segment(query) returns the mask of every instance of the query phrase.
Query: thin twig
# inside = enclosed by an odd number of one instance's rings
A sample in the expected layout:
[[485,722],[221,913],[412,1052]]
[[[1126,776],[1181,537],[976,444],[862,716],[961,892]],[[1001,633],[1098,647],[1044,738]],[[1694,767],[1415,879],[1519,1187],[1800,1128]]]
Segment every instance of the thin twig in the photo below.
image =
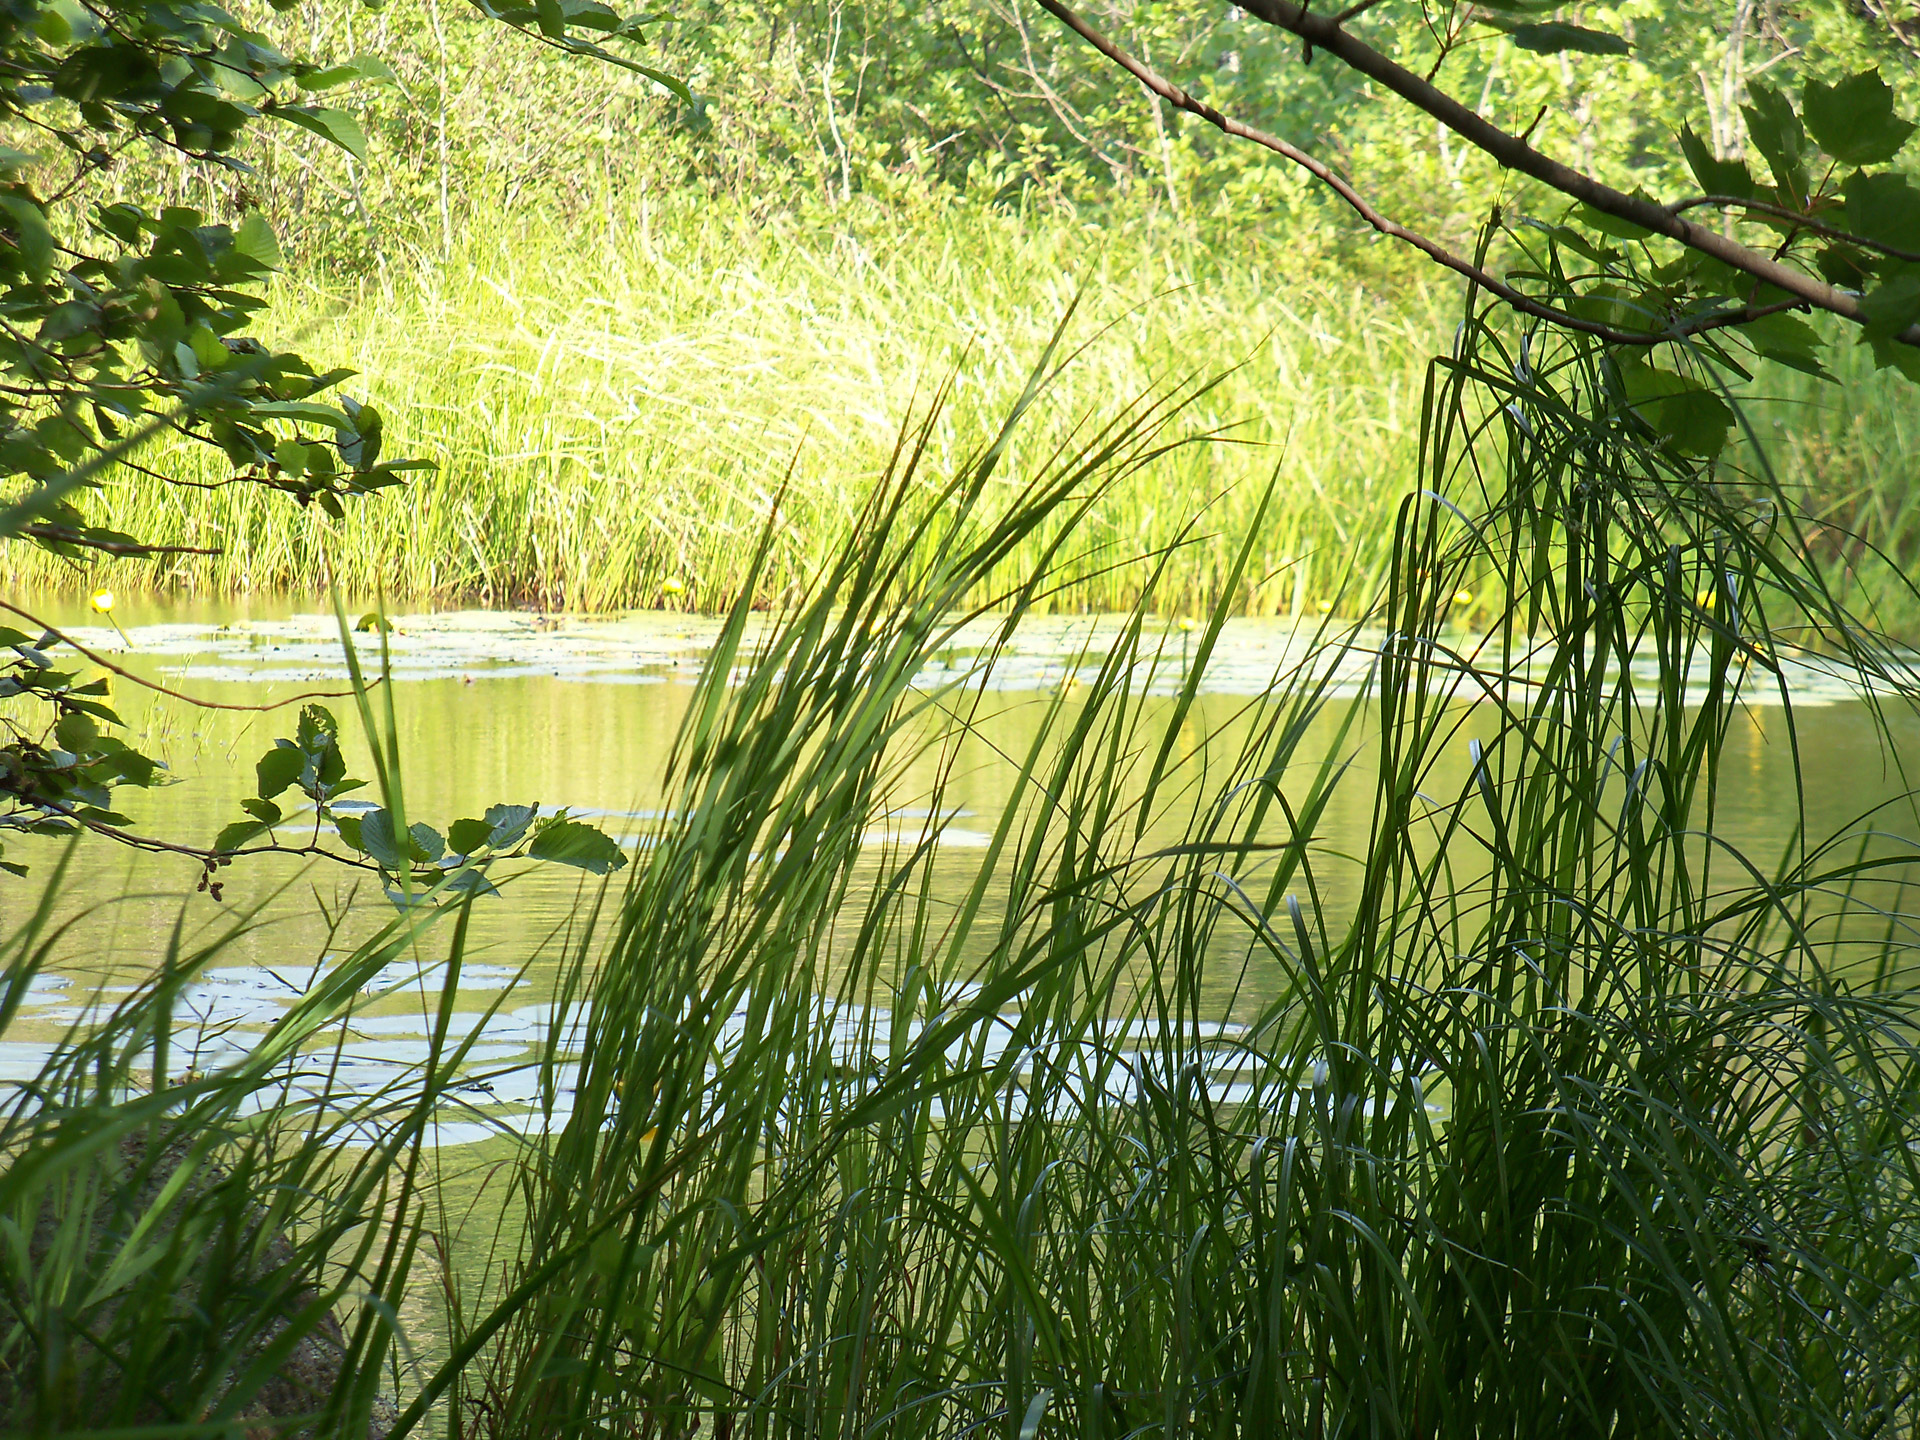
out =
[[186,554],[215,555],[224,553],[222,549],[179,545],[152,545],[131,541],[114,541],[94,538],[66,527],[49,523],[34,523],[21,526],[16,533],[46,543],[69,545],[92,549],[119,556],[143,557],[164,554]]
[[1163,100],[1203,119],[1225,133],[1258,144],[1302,167],[1335,192],[1376,231],[1407,243],[1445,267],[1469,279],[1523,313],[1618,344],[1648,346],[1749,321],[1764,314],[1803,307],[1801,298],[1777,305],[1719,312],[1657,331],[1629,331],[1575,316],[1532,298],[1434,240],[1385,217],[1327,164],[1287,141],[1232,118],[1186,92],[1128,54],[1058,0],[1038,0],[1042,6]]
[[[1292,0],[1243,0],[1244,11],[1333,55],[1350,68],[1376,81],[1495,159],[1504,169],[1532,177],[1564,195],[1718,259],[1758,281],[1774,285],[1814,307],[1863,325],[1866,319],[1859,298],[1668,211],[1657,202],[1622,192],[1539,152],[1345,30],[1334,16],[1313,14]],[[1920,347],[1920,322],[1907,327],[1894,338]],[[1065,19],[1054,0],[1041,0],[1046,8]]]
[[[355,693],[352,689],[335,692],[303,692],[277,701],[254,704],[215,701],[186,694],[141,676],[112,662],[30,612],[1,599],[0,608],[41,627],[47,633],[85,657],[92,663],[140,686],[200,708],[244,712],[263,712],[275,710],[310,699],[347,698]],[[371,686],[386,683],[383,675],[371,682]]]

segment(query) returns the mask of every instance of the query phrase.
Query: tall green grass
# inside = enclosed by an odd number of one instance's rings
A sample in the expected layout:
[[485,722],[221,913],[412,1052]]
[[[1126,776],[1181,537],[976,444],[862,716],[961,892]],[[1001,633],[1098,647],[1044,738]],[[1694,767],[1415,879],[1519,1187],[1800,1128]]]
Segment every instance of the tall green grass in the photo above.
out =
[[[435,460],[439,473],[352,510],[344,525],[242,488],[165,493],[146,483],[111,489],[101,505],[146,540],[225,546],[223,555],[164,566],[103,564],[87,574],[126,591],[158,583],[204,592],[311,589],[329,574],[354,592],[583,608],[722,607],[741,592],[760,531],[779,497],[779,536],[757,579],[765,599],[797,593],[840,549],[887,462],[899,414],[953,378],[923,471],[944,482],[1026,384],[1026,366],[1078,290],[1087,293],[1085,349],[1013,446],[1002,487],[1027,478],[1082,423],[1227,358],[1244,364],[1187,417],[1237,443],[1186,456],[1108,494],[1084,523],[1083,542],[1108,548],[1068,569],[1075,606],[1124,607],[1141,590],[1141,573],[1111,563],[1162,546],[1210,503],[1207,524],[1164,579],[1163,604],[1201,606],[1221,594],[1229,559],[1276,467],[1284,488],[1233,603],[1262,614],[1332,600],[1356,551],[1363,566],[1380,564],[1379,532],[1415,461],[1421,364],[1445,332],[1450,301],[1419,285],[1388,293],[1292,271],[1283,251],[1216,256],[1174,233],[1104,229],[1056,212],[1020,217],[970,205],[847,209],[840,229],[812,229],[684,199],[609,217],[598,232],[552,230],[524,217],[475,232],[448,265],[377,289],[329,291],[320,275],[298,274],[279,291],[275,320],[309,352],[365,372],[351,387],[385,413],[389,448]],[[5,557],[16,585],[79,584],[87,577],[14,546]],[[212,479],[210,462],[184,451],[166,453],[160,469]],[[1032,545],[1008,560],[1016,570],[1041,553]]]
[[[1356,612],[1389,565],[1392,508],[1417,471],[1424,359],[1451,334],[1454,292],[1425,278],[1351,264],[1342,274],[1264,238],[1227,253],[1174,226],[1137,221],[1103,228],[1058,209],[1011,214],[964,201],[847,205],[827,224],[776,220],[684,195],[612,211],[563,231],[525,215],[479,225],[446,265],[343,289],[298,266],[277,291],[276,322],[309,353],[364,372],[350,387],[385,411],[390,448],[435,460],[440,472],[353,508],[344,524],[247,487],[167,492],[146,482],[113,485],[96,503],[119,527],[155,542],[223,547],[219,556],[75,566],[15,543],[4,554],[5,581],[17,587],[181,588],[200,595],[312,590],[330,575],[351,590],[449,602],[584,608],[722,607],[741,592],[759,533],[779,497],[779,539],[756,578],[765,601],[795,594],[838,552],[885,466],[898,414],[953,377],[923,473],[944,480],[1026,383],[1024,365],[1077,292],[1096,325],[1009,458],[1008,475],[1026,479],[1082,421],[1222,361],[1239,364],[1187,418],[1234,443],[1191,452],[1107,493],[1082,526],[1088,554],[1060,570],[1072,607],[1123,610],[1142,594],[1146,568],[1112,563],[1188,538],[1155,583],[1160,606],[1197,612],[1224,598],[1246,614]],[[1831,531],[1818,548],[1836,576],[1876,545],[1911,559],[1917,401],[1911,387],[1875,377],[1858,347],[1842,350],[1836,387],[1770,371],[1753,386],[1771,455],[1797,502]],[[1233,594],[1224,579],[1271,478],[1278,488]],[[189,479],[219,479],[209,458],[181,448],[156,455],[159,468]],[[1039,555],[1032,545],[1009,558],[1010,575]],[[1901,609],[1884,618],[1909,630],[1920,616]]]
[[[902,796],[903,746],[957,746],[984,694],[962,677],[923,678],[971,608],[1002,616],[1001,645],[1050,593],[1110,494],[1199,449],[1181,438],[1212,390],[1107,412],[1042,463],[1019,464],[1058,354],[1031,374],[993,440],[942,467],[946,394],[902,435],[840,546],[754,651],[743,641],[760,568],[780,563],[777,534],[760,540],[667,765],[673,802],[625,885],[575,928],[535,1086],[544,1122],[502,1138],[485,1263],[427,1268],[424,1133],[442,1066],[391,1099],[381,1190],[362,1166],[299,1172],[286,1228],[318,1237],[338,1196],[369,1240],[316,1239],[307,1253],[350,1313],[355,1382],[318,1417],[328,1434],[362,1434],[408,1270],[444,1291],[444,1335],[407,1376],[395,1430],[479,1436],[1884,1436],[1910,1433],[1920,1411],[1920,1003],[1913,998],[1910,812],[1746,857],[1714,837],[1728,721],[1808,647],[1907,704],[1916,680],[1830,589],[1785,503],[1666,453],[1611,396],[1597,350],[1573,340],[1520,360],[1480,311],[1425,377],[1415,476],[1395,507],[1366,629],[1333,625],[1230,733],[1200,727],[1198,681],[1280,490],[1263,491],[1192,652],[1174,662],[1151,643],[1145,587],[1121,642],[1052,696],[985,850],[942,847],[942,794]],[[114,1079],[22,1098],[5,1132],[0,1208],[18,1233],[74,1207],[38,1176],[89,1173],[96,1127],[187,1123],[201,1094],[239,1094],[312,1029],[181,1090],[141,1086],[143,1035],[163,1033],[165,983],[67,1074]],[[56,1354],[95,1305],[178,1324],[130,1267],[93,1259],[55,1303],[6,1319],[0,1359]],[[1319,818],[1351,786],[1369,795],[1375,821],[1359,853],[1330,851]],[[1455,594],[1493,573],[1507,602],[1464,642]],[[207,1433],[246,1402],[208,1380],[176,1433]],[[1371,689],[1341,693],[1332,662],[1360,645],[1373,657]],[[909,797],[933,818],[877,849],[872,832]],[[1342,717],[1331,748],[1305,748],[1325,713]],[[301,1014],[316,1018],[350,992],[324,988]]]

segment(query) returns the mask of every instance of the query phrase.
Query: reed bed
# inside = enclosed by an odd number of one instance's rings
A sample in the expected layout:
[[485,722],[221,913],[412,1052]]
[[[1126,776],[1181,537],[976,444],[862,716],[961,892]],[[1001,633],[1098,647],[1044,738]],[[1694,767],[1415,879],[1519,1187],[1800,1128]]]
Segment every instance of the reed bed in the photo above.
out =
[[[9,548],[13,583],[177,587],[205,594],[308,589],[328,574],[352,592],[595,610],[655,606],[719,609],[740,593],[757,537],[779,498],[779,543],[757,578],[765,600],[796,593],[837,551],[886,465],[901,413],[952,381],[922,473],[943,482],[1027,383],[1026,366],[1077,292],[1087,294],[1084,348],[1008,459],[1007,476],[1025,478],[1083,422],[1226,360],[1240,365],[1186,420],[1235,443],[1186,456],[1108,494],[1083,523],[1083,542],[1105,551],[1067,568],[1077,607],[1124,608],[1141,591],[1142,571],[1112,565],[1164,545],[1205,508],[1208,522],[1160,581],[1162,604],[1202,608],[1220,595],[1225,570],[1269,476],[1280,473],[1285,503],[1274,508],[1234,604],[1259,614],[1332,602],[1353,563],[1379,565],[1378,534],[1415,461],[1423,359],[1443,337],[1445,297],[1420,284],[1372,288],[1294,273],[1283,249],[1223,260],[1178,233],[955,205],[899,214],[850,207],[838,228],[763,220],[726,204],[679,201],[606,218],[598,233],[476,225],[463,251],[441,268],[341,294],[296,271],[277,296],[275,320],[308,353],[364,372],[352,388],[386,415],[389,449],[436,461],[439,473],[352,510],[344,525],[239,487],[212,493],[115,486],[100,499],[119,524],[154,542],[224,546],[221,556],[78,570]],[[165,453],[162,469],[213,479],[207,460],[182,450]],[[1015,571],[1041,553],[1035,546],[1008,559]]]
[[[0,1358],[11,1376],[111,1375],[137,1343],[156,1419],[79,1382],[30,1388],[43,1430],[168,1422],[170,1434],[212,1434],[247,1411],[272,1375],[270,1315],[344,1309],[348,1380],[311,1403],[319,1432],[483,1436],[1888,1436],[1920,1419],[1920,1050],[1907,811],[1751,858],[1715,840],[1723,736],[1745,697],[1811,649],[1897,705],[1915,699],[1915,678],[1830,587],[1785,504],[1669,454],[1609,399],[1598,352],[1570,340],[1518,368],[1491,316],[1474,310],[1423,386],[1417,480],[1395,507],[1369,630],[1324,621],[1314,659],[1282,677],[1227,739],[1196,724],[1196,678],[1231,605],[1218,602],[1173,673],[1146,639],[1147,587],[1123,639],[1053,696],[985,850],[943,853],[937,783],[925,832],[874,848],[875,822],[898,805],[903,737],[962,737],[983,690],[915,683],[964,619],[1000,615],[1003,644],[1049,592],[1108,493],[1181,458],[1203,387],[1121,410],[1022,475],[1016,438],[1055,373],[1050,353],[990,440],[943,478],[935,468],[954,395],[932,395],[828,561],[755,650],[742,637],[775,536],[761,540],[667,766],[672,804],[624,885],[573,927],[532,1092],[538,1122],[504,1127],[489,1178],[496,1224],[453,1233],[425,1143],[458,1061],[452,1015],[466,913],[410,911],[338,967],[252,1056],[166,1086],[167,989],[204,958],[174,953],[98,1039],[77,1041],[8,1113],[0,1204],[15,1236],[58,1229],[65,1268],[10,1259]],[[250,1112],[279,1065],[304,1052],[376,968],[412,955],[450,963],[431,1052],[406,1088]],[[277,1197],[297,1244],[254,1321],[179,1305],[183,1286],[233,1281],[238,1243],[176,1246],[196,1263],[141,1267],[160,1237],[258,1234],[256,1195]],[[156,1154],[185,1139],[250,1183],[176,1191],[190,1226],[100,1156],[143,1126]],[[1317,836],[1321,813],[1357,785],[1376,819],[1361,851],[1333,854]],[[440,1297],[440,1341],[402,1351],[408,1271]],[[1463,645],[1455,593],[1494,571],[1509,601]],[[1275,490],[1261,493],[1221,595],[1250,569]],[[9,956],[8,985],[23,985],[51,941],[28,926]],[[347,1113],[375,1159],[324,1167]],[[1333,660],[1365,644],[1373,683],[1341,693]],[[1332,746],[1305,748],[1321,714],[1342,717]],[[171,1371],[146,1358],[182,1333]]]
[[[21,588],[173,589],[202,596],[313,591],[319,577],[416,601],[581,609],[722,608],[741,592],[756,538],[778,502],[779,544],[756,574],[764,603],[799,593],[839,549],[887,463],[899,414],[952,380],[922,474],[943,481],[1025,385],[1025,364],[1078,293],[1092,322],[1048,409],[1016,440],[1006,474],[1025,478],[1084,421],[1180,379],[1235,364],[1185,422],[1232,442],[1172,458],[1149,477],[1112,487],[1081,524],[1082,555],[1060,564],[1058,605],[1120,611],[1138,600],[1150,571],[1130,560],[1184,539],[1153,584],[1162,609],[1197,614],[1224,598],[1241,613],[1358,614],[1388,566],[1392,510],[1419,467],[1419,401],[1427,356],[1447,342],[1458,300],[1449,287],[1348,260],[1345,279],[1299,248],[1257,234],[1230,254],[1162,222],[1081,219],[1058,209],[1013,214],[962,202],[845,207],[828,221],[768,220],[725,202],[670,197],[555,229],[528,215],[474,231],[447,263],[341,290],[296,264],[276,295],[275,322],[311,356],[363,372],[349,387],[387,415],[390,449],[434,460],[439,471],[332,520],[244,486],[210,492],[113,483],[94,501],[122,529],[159,543],[221,546],[219,556],[77,565],[19,545],[6,547],[6,582]],[[1835,352],[1836,385],[1764,367],[1746,394],[1780,483],[1823,528],[1816,549],[1833,576],[1884,602],[1915,550],[1917,400],[1853,347]],[[1234,594],[1224,580],[1270,479],[1278,488]],[[153,456],[162,469],[199,481],[218,478],[207,457],[179,447]],[[1896,607],[1882,622],[1911,633],[1920,612]],[[1009,559],[1008,579],[1039,556],[1038,544]],[[1737,445],[1727,464],[1750,469],[1752,448]]]

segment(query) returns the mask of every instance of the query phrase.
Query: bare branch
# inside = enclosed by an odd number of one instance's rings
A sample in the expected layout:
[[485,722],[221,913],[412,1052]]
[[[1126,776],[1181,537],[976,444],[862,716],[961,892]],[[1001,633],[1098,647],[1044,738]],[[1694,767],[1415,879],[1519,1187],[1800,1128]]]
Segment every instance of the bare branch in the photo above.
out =
[[[1720,260],[1756,280],[1773,285],[1808,304],[1862,325],[1867,321],[1858,298],[1667,210],[1655,202],[1626,194],[1537,151],[1342,28],[1336,15],[1317,15],[1292,0],[1243,0],[1242,9],[1262,20],[1299,37],[1311,47],[1329,53],[1350,68],[1373,79],[1495,159],[1505,169],[1525,174],[1600,212],[1637,225]],[[1920,324],[1914,324],[1895,338],[1920,347]],[[1051,12],[1061,13],[1050,0],[1041,1]]]
[[1117,46],[1059,0],[1037,0],[1039,4],[1162,99],[1209,122],[1227,134],[1259,144],[1308,171],[1335,192],[1376,231],[1407,243],[1443,266],[1467,278],[1521,312],[1616,344],[1648,346],[1745,322],[1767,314],[1804,307],[1802,299],[1714,313],[1656,331],[1624,330],[1567,313],[1534,299],[1431,238],[1386,218],[1326,163],[1282,139],[1227,116],[1173,84]]
[[113,541],[90,536],[83,532],[51,523],[34,523],[21,526],[16,533],[42,542],[68,545],[95,550],[118,556],[143,557],[165,554],[191,554],[212,555],[224,553],[221,549],[178,545],[154,545],[131,541]]
[[1738,208],[1790,221],[1797,227],[1819,235],[1907,262],[1920,262],[1920,252],[1907,251],[1830,226],[1786,207],[1763,201],[1727,195],[1707,195],[1669,204],[1666,208],[1673,213],[1703,206]]
[[[4,600],[0,600],[0,609],[27,620],[86,658],[91,663],[139,686],[203,709],[248,712],[268,712],[307,700],[351,697],[355,692],[351,690],[333,692],[313,691],[304,692],[276,701],[253,704],[214,701],[180,692],[119,666],[30,612]],[[385,682],[383,677],[373,681],[369,688]]]

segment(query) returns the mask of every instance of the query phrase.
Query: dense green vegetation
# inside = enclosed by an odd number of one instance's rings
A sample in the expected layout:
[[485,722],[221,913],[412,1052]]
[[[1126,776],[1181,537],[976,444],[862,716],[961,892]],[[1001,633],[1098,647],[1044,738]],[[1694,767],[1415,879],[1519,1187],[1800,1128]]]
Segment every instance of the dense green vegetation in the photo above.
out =
[[[14,585],[305,591],[324,562],[363,596],[379,583],[419,599],[590,608],[725,602],[739,585],[746,535],[789,473],[791,543],[765,575],[770,599],[836,544],[849,506],[880,471],[902,403],[960,369],[958,425],[1017,394],[1022,359],[1082,286],[1094,313],[1120,321],[1076,381],[1111,400],[1176,375],[1248,359],[1202,417],[1261,447],[1221,451],[1114,502],[1113,534],[1136,548],[1158,546],[1219,495],[1160,593],[1176,607],[1210,603],[1260,483],[1277,468],[1289,502],[1241,602],[1256,614],[1335,598],[1350,562],[1377,576],[1381,511],[1418,462],[1407,399],[1455,304],[1453,283],[1366,228],[1306,178],[1127,87],[1042,15],[868,4],[774,7],[744,26],[695,7],[649,27],[649,59],[694,87],[692,107],[648,79],[535,46],[463,5],[242,11],[292,54],[329,66],[370,54],[392,73],[322,92],[367,135],[363,158],[286,124],[240,137],[248,172],[127,157],[103,178],[113,195],[196,207],[217,220],[270,215],[287,262],[264,327],[326,365],[357,368],[356,395],[378,399],[386,457],[425,457],[441,469],[340,519],[251,488],[169,492],[129,475],[84,508],[146,542],[216,550],[152,559],[5,550]],[[1911,22],[1899,13],[1810,3],[1788,14],[1606,8],[1584,23],[1651,30],[1629,57],[1544,55],[1477,41],[1449,52],[1488,112],[1511,118],[1616,184],[1670,194],[1692,184],[1672,135],[1689,122],[1723,155],[1752,153],[1739,111],[1745,75],[1775,72],[1784,53],[1812,79],[1878,62],[1912,111]],[[1116,34],[1245,117],[1329,150],[1393,216],[1467,250],[1495,201],[1552,216],[1558,203],[1477,153],[1369,103],[1373,91],[1247,21],[1159,4],[1133,10]],[[1770,452],[1816,525],[1859,529],[1857,552],[1910,553],[1901,496],[1911,492],[1916,402],[1844,346],[1830,357],[1838,387],[1768,368],[1743,393],[1788,402],[1763,416]],[[1099,608],[1129,603],[1141,579],[1105,563],[1066,603]],[[203,482],[220,480],[226,456],[179,443],[157,468]],[[1410,14],[1389,49],[1405,58],[1431,38]]]
[[[1155,585],[1159,604],[1184,613],[1211,606],[1270,476],[1280,485],[1234,605],[1250,614],[1354,610],[1388,563],[1391,512],[1416,472],[1424,362],[1452,333],[1453,287],[1420,274],[1370,282],[1317,263],[1298,270],[1285,248],[1210,249],[1187,230],[1141,219],[1103,224],[1044,210],[1011,214],[957,200],[896,208],[854,204],[823,225],[765,221],[732,202],[679,199],[562,225],[542,220],[468,241],[454,261],[419,287],[285,290],[276,323],[303,345],[363,372],[396,438],[439,468],[343,522],[245,487],[186,495],[130,486],[109,495],[116,524],[157,543],[221,547],[218,555],[93,560],[84,570],[28,551],[13,562],[22,584],[104,584],[123,593],[162,583],[204,594],[301,589],[330,572],[355,595],[594,609],[723,606],[739,592],[772,496],[781,495],[782,545],[758,573],[763,598],[788,595],[838,547],[912,400],[956,378],[933,468],[941,472],[1025,385],[1025,365],[1076,292],[1093,324],[1052,408],[1019,443],[1019,458],[1047,453],[1074,424],[1161,384],[1235,364],[1187,421],[1232,443],[1189,451],[1113,488],[1090,523],[1058,604],[1123,609],[1143,592],[1144,567],[1114,564],[1190,533]],[[1889,607],[1883,622],[1909,634],[1918,619],[1866,545],[1881,547],[1901,566],[1916,555],[1906,498],[1920,486],[1920,408],[1911,389],[1850,348],[1837,354],[1838,385],[1769,366],[1749,389],[1769,458],[1812,521],[1860,535],[1859,547],[1833,542]],[[166,467],[211,481],[218,461],[177,445]]]
[[[675,801],[629,881],[569,935],[532,1095],[544,1122],[508,1130],[480,1163],[430,1147],[434,1118],[455,1116],[476,1029],[454,1024],[466,912],[404,912],[321,981],[249,1055],[201,1074],[169,1067],[174,997],[221,949],[172,950],[100,1033],[62,1048],[7,1115],[0,1210],[53,1259],[15,1269],[4,1347],[19,1420],[46,1433],[299,1413],[268,1389],[296,1336],[339,1307],[338,1382],[305,1398],[322,1431],[483,1435],[930,1434],[1872,1435],[1915,1421],[1918,1033],[1902,899],[1912,850],[1886,838],[1799,836],[1784,856],[1743,857],[1711,843],[1726,725],[1789,652],[1773,636],[1789,616],[1817,626],[1843,663],[1900,688],[1913,682],[1828,596],[1803,553],[1655,446],[1604,396],[1591,343],[1537,351],[1527,385],[1478,315],[1424,394],[1424,493],[1399,504],[1371,694],[1332,695],[1323,664],[1353,638],[1335,628],[1224,749],[1193,729],[1194,668],[1171,713],[1144,705],[1145,615],[1018,758],[1049,803],[1010,802],[960,892],[932,884],[938,823],[875,854],[866,838],[901,796],[900,747],[962,735],[979,691],[916,683],[982,585],[1039,526],[1064,527],[1177,435],[1177,410],[1120,414],[998,501],[1006,433],[944,482],[921,484],[939,415],[917,424],[842,553],[753,655],[737,604],[668,762]],[[448,965],[423,1065],[373,1097],[332,1087],[337,1017],[394,961]],[[1473,648],[1455,648],[1451,596],[1492,562],[1526,582]],[[1364,851],[1343,856],[1315,839],[1323,814],[1351,786],[1375,816]],[[11,936],[6,1004],[15,1008],[60,937],[34,919]],[[997,605],[1006,640],[1048,580],[1044,566]],[[1301,750],[1311,714],[1347,716],[1325,755]],[[1180,822],[1181,843],[1142,842],[1154,815]],[[395,1324],[434,1309],[439,1341]],[[1447,759],[1472,737],[1471,764],[1449,783]],[[1196,634],[1202,667],[1226,607]]]
[[[187,853],[213,877],[294,816],[387,891],[372,939],[330,945],[265,1034],[207,1037],[186,1001],[246,928],[155,936],[126,998],[77,1007],[0,1109],[0,1427],[33,1435],[898,1436],[1881,1437],[1920,1426],[1920,1005],[1914,986],[1912,801],[1741,854],[1720,830],[1734,717],[1763,697],[1791,718],[1809,669],[1847,677],[1889,741],[1920,680],[1887,629],[1913,625],[1915,358],[1920,353],[1911,12],[1888,5],[1478,7],[1115,11],[841,3],[626,19],[588,0],[460,12],[22,0],[0,10],[5,123],[68,154],[0,153],[5,561],[15,583],[291,587],[724,612],[630,864],[606,835],[530,807],[410,824],[393,687],[349,664],[378,807],[351,810],[339,727],[316,707],[254,766],[258,791],[210,848],[135,834],[112,792],[161,778],[54,632],[1,631],[0,827],[73,837],[0,924],[0,1035],[75,942],[66,886],[104,838]],[[1014,794],[967,850],[943,844],[947,782],[908,792],[908,763],[949,776],[1023,619],[1061,605],[1120,610],[1121,640],[1044,696]],[[473,915],[525,856],[599,873],[559,935],[503,957],[545,986],[535,1062],[490,1068],[483,1023],[461,1003]],[[1305,616],[1313,643],[1223,727],[1196,700],[1225,621],[1246,609]],[[431,1039],[370,1086],[348,1055],[364,1006],[417,986]],[[489,1127],[479,1158],[435,1144],[455,1121]],[[1268,165],[1259,148],[1317,166],[1336,198]],[[1168,610],[1189,617],[1178,659],[1155,643]],[[473,1099],[496,1082],[527,1097],[514,1117]],[[1336,843],[1326,817],[1351,802],[1368,821]],[[1559,179],[1530,144],[1579,158]]]

